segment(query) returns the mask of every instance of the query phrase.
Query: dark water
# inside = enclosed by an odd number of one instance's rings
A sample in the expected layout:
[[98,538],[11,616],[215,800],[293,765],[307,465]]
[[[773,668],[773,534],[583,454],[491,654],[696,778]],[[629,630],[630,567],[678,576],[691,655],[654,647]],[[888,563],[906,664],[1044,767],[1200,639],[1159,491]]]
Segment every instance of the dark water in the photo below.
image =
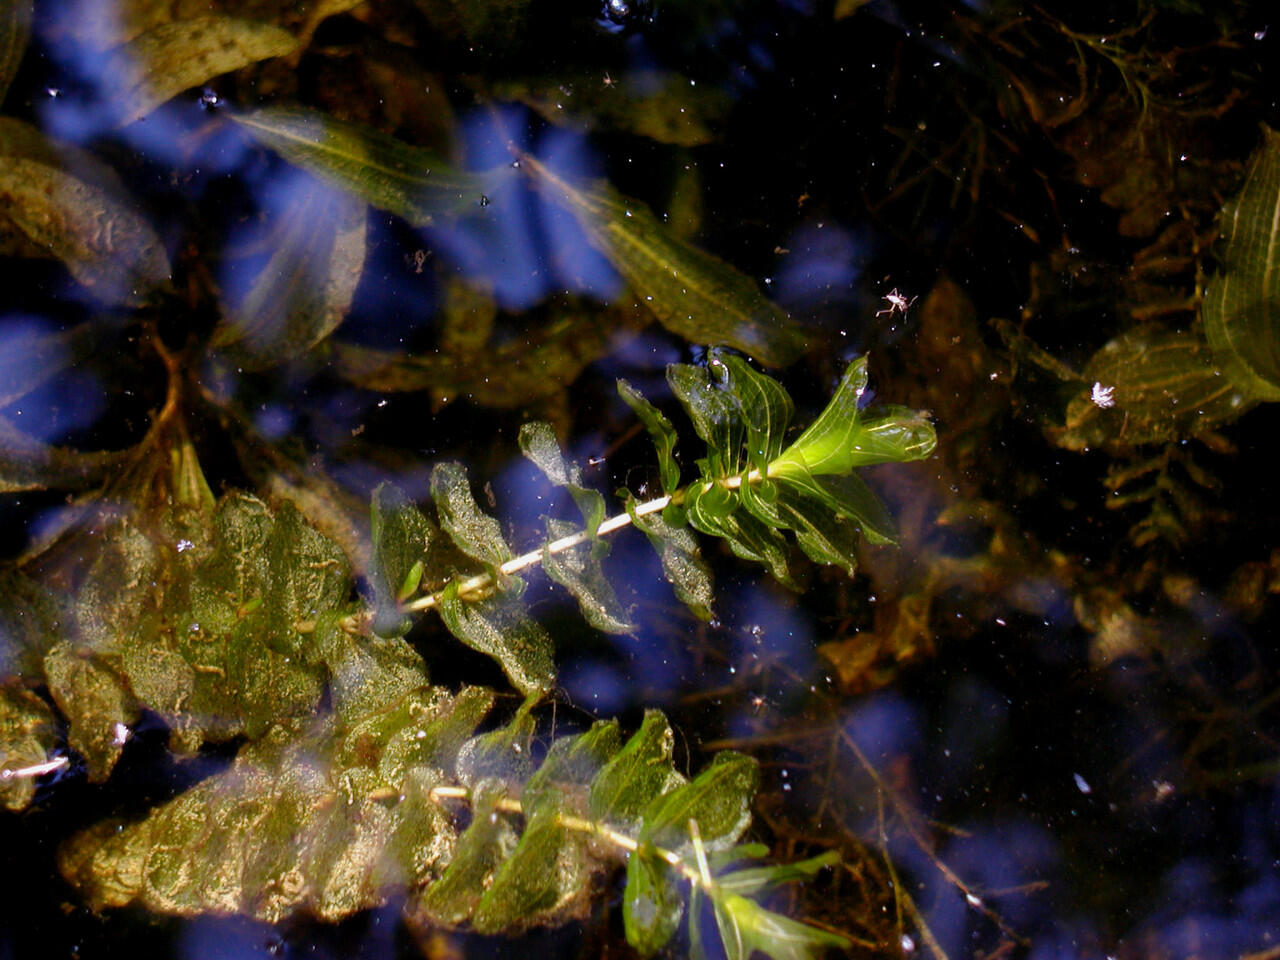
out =
[[[210,12],[36,0],[29,41],[3,103],[4,113],[104,164],[164,253],[171,279],[158,297],[134,297],[119,272],[89,276],[84,256],[51,247],[14,174],[0,191],[4,290],[0,335],[5,454],[0,536],[20,569],[73,596],[87,547],[40,551],[71,496],[114,496],[112,472],[30,481],[12,429],[47,450],[120,450],[142,441],[179,383],[185,430],[213,493],[242,488],[310,504],[325,533],[367,537],[367,501],[384,480],[425,501],[433,462],[460,459],[518,551],[538,542],[542,512],[575,515],[517,454],[520,424],[549,418],[590,485],[658,490],[653,452],[613,388],[623,376],[671,412],[665,364],[706,361],[705,346],[664,327],[573,217],[525,179],[495,179],[467,215],[420,224],[319,188],[228,118],[268,105],[310,107],[437,151],[466,172],[505,170],[523,154],[572,179],[598,177],[651,208],[668,230],[731,264],[792,317],[806,348],[775,373],[792,393],[803,425],[824,406],[845,363],[869,351],[874,401],[930,410],[940,439],[932,458],[864,472],[899,522],[899,546],[860,548],[858,575],[808,565],[797,594],[708,540],[718,619],[700,623],[672,598],[646,541],[619,535],[607,567],[638,628],[617,636],[586,629],[565,595],[534,574],[525,600],[557,638],[558,691],[539,723],[570,730],[615,715],[633,730],[646,706],[668,712],[686,773],[726,746],[757,757],[763,777],[750,835],[787,861],[837,849],[845,863],[773,905],[843,932],[875,956],[1270,957],[1280,948],[1280,822],[1273,405],[1147,429],[1149,409],[1125,411],[1128,370],[1097,367],[1096,351],[1138,328],[1202,337],[1199,294],[1222,258],[1214,227],[1275,111],[1273,11],[1260,4],[959,5],[767,3],[373,3],[310,22],[301,8],[247,3],[221,12],[277,25],[301,41],[296,51],[213,72],[130,123],[134,85],[112,41]],[[32,804],[3,816],[6,887],[0,957],[155,955],[182,957],[625,956],[618,876],[605,879],[582,920],[510,939],[407,931],[395,904],[336,923],[161,918],[134,907],[94,914],[58,873],[54,852],[73,832],[109,817],[133,819],[229,764],[239,739],[175,760],[162,718],[143,712],[107,782],[94,783],[60,716],[53,754],[69,762],[40,780]],[[242,317],[286,230],[322,236],[348,203],[366,226],[357,275],[313,349],[284,350],[279,316],[267,320],[265,356],[213,349],[227,316]],[[431,614],[410,636],[438,683],[505,685],[493,664],[452,642]],[[430,383],[362,382],[343,358],[358,348],[409,352],[433,364]],[[1068,430],[1073,400],[1108,412],[1111,388],[1123,415],[1081,444]],[[53,699],[4,635],[7,683]],[[308,291],[335,281],[319,267],[298,281]],[[682,425],[686,472],[698,446]]]

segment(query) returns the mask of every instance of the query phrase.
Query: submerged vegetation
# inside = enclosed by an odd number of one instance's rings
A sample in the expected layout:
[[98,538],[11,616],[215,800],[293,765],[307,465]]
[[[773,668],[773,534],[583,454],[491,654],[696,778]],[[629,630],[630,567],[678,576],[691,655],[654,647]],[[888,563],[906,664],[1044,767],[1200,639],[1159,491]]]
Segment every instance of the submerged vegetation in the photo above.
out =
[[[0,0],[0,259],[7,296],[0,341],[0,785],[16,872],[38,861],[47,914],[69,914],[67,938],[145,936],[222,917],[292,940],[341,935],[390,910],[415,952],[434,957],[517,945],[592,957],[617,952],[807,959],[829,952],[995,956],[1018,950],[1158,955],[1200,952],[1178,924],[1233,933],[1226,956],[1263,948],[1251,920],[1280,905],[1265,877],[1276,839],[1264,822],[1278,755],[1272,598],[1280,589],[1271,474],[1260,469],[1279,391],[1280,147],[1258,68],[1275,37],[1245,9],[1140,0],[1120,19],[1056,5],[911,14],[894,4],[610,3],[557,12],[530,0],[328,0],[324,3]],[[1205,865],[1240,854],[1190,895],[1181,852]],[[61,933],[6,923],[31,944]]]

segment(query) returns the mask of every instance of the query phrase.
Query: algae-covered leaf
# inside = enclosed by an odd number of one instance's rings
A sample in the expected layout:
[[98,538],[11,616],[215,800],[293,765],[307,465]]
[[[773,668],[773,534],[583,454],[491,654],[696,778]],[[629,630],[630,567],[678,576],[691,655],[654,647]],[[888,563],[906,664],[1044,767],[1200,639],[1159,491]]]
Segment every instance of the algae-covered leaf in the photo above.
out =
[[1124,448],[1150,443],[1170,442],[1213,429],[1240,416],[1258,402],[1219,368],[1204,341],[1196,332],[1172,332],[1151,325],[1134,328],[1108,342],[1090,358],[1083,371],[1088,383],[1068,404],[1064,428],[1052,433],[1056,444],[1075,451],[1101,447]]
[[288,162],[380,209],[396,214],[415,226],[430,225],[436,217],[452,215],[477,208],[508,171],[472,175],[453,170],[434,152],[410,145],[371,128],[300,108],[272,108],[232,116],[256,140],[280,154]]
[[796,322],[760,292],[753,280],[726,262],[680,239],[672,230],[660,222],[644,204],[620,195],[606,181],[580,186],[569,184],[533,157],[525,157],[521,163],[554,201],[566,207],[578,220],[590,243],[604,254],[660,322],[671,331],[692,342],[735,347],[766,364],[782,366],[793,362],[806,348],[806,338]]
[[752,803],[759,781],[758,766],[751,757],[731,751],[723,751],[715,756],[712,762],[691,781],[654,799],[643,813],[640,840],[666,849],[678,851],[691,846],[690,821],[695,822],[705,849],[713,852],[730,848],[750,824]]
[[459,749],[455,765],[459,782],[469,786],[488,780],[500,780],[518,788],[533,773],[534,762],[531,747],[536,725],[532,711],[539,698],[535,695],[526,699],[509,722],[498,728],[471,738]]
[[105,71],[118,85],[118,101],[112,105],[123,124],[131,123],[146,116],[161,104],[185,90],[262,60],[290,55],[299,43],[289,32],[270,24],[225,16],[207,16],[194,19],[178,20],[156,26],[111,52]]
[[400,635],[408,631],[411,621],[399,606],[417,590],[424,571],[424,565],[437,531],[423,513],[398,488],[383,483],[374,491],[371,510],[371,529],[373,552],[369,579],[373,591],[374,631],[383,636]]
[[496,870],[471,919],[473,928],[480,933],[513,933],[532,926],[564,922],[584,908],[590,892],[590,879],[597,862],[589,855],[583,835],[566,829],[558,820],[558,811],[545,807],[526,819],[526,826],[515,849]]
[[1240,393],[1252,401],[1280,401],[1280,134],[1264,125],[1262,143],[1250,160],[1247,176],[1239,194],[1222,212],[1219,225],[1224,237],[1220,269],[1206,289],[1203,305],[1204,332],[1213,351],[1213,360]]
[[18,811],[28,806],[34,797],[38,769],[47,762],[56,741],[56,724],[52,710],[39,696],[11,682],[0,685],[0,802],[7,810]]
[[471,491],[465,468],[455,461],[436,464],[431,475],[431,493],[436,506],[441,527],[463,553],[491,567],[498,567],[513,556],[503,536],[497,520],[480,510]]
[[806,471],[814,476],[846,474],[854,468],[887,462],[903,462],[928,457],[936,445],[936,434],[925,413],[891,405],[861,412],[859,405],[867,384],[867,361],[865,355],[848,366],[830,402],[808,428],[769,465],[769,475],[782,477]]
[[274,252],[242,299],[232,308],[212,338],[212,346],[229,352],[242,368],[260,369],[292,360],[329,336],[343,321],[361,275],[365,252],[365,205],[346,194],[307,176],[305,184],[291,195],[291,201],[282,214],[281,230],[273,237]]
[[6,566],[0,566],[0,678],[15,677],[35,682],[42,674],[43,656],[59,639],[65,614],[63,599],[56,593],[20,571]]
[[33,0],[3,0],[0,4],[0,104],[2,104],[24,54],[29,40],[33,16]]
[[687,606],[696,616],[705,621],[711,619],[714,589],[711,571],[703,559],[697,539],[687,526],[677,526],[670,523],[664,512],[655,512],[642,515],[637,514],[634,498],[629,491],[624,491],[624,499],[633,524],[644,533],[659,556],[665,576],[679,600]]
[[50,139],[23,121],[0,117],[0,214],[32,242],[63,262],[72,276],[97,299],[108,304],[142,305],[170,281],[169,263],[159,237],[133,207],[114,172],[86,152]]
[[644,845],[629,855],[623,899],[623,917],[625,934],[628,942],[643,958],[651,956],[667,945],[678,928],[684,911],[684,895],[679,882],[671,869]]
[[546,421],[534,421],[522,425],[519,435],[519,443],[523,454],[540,469],[552,484],[568,489],[583,517],[587,532],[593,539],[606,511],[603,495],[597,491],[583,486],[580,470],[577,465],[566,460],[556,440],[553,428]]
[[454,859],[456,835],[450,815],[430,795],[431,788],[447,782],[448,771],[426,762],[398,767],[395,781],[388,780],[378,762],[381,751],[397,735],[408,737],[446,720],[455,709],[455,700],[440,692],[429,698],[415,697],[413,709],[393,709],[382,738],[371,737],[369,724],[337,728],[330,718],[321,718],[303,736],[283,726],[241,749],[230,769],[203,781],[131,825],[104,823],[72,838],[59,853],[60,870],[96,910],[136,902],[149,909],[170,914],[237,913],[273,923],[304,911],[332,921],[384,903],[388,896],[424,884]]
[[523,788],[521,799],[526,815],[535,815],[546,806],[553,810],[581,814],[585,812],[585,790],[578,801],[579,788],[585,788],[602,768],[621,748],[618,722],[614,720],[595,721],[583,734],[558,738],[551,746],[541,764],[528,780]]
[[653,799],[678,788],[686,779],[674,769],[672,758],[674,735],[668,722],[661,712],[647,709],[640,728],[591,781],[589,792],[589,812],[591,819],[631,832],[639,828],[643,812]]
[[78,652],[65,643],[53,647],[45,657],[43,667],[51,695],[69,724],[68,744],[85,759],[90,781],[105,781],[119,758],[130,729],[138,717],[137,700],[117,672],[97,656]]
[[472,403],[500,408],[523,407],[564,390],[587,365],[617,346],[617,342],[649,321],[647,313],[639,308],[567,306],[554,305],[553,318],[549,324],[508,341],[488,345],[481,350],[463,355],[443,351],[439,354],[408,354],[402,350],[391,351],[338,342],[334,346],[334,367],[338,375],[365,389],[381,391],[431,390],[438,403],[464,396]]
[[680,468],[674,457],[674,450],[677,440],[677,434],[669,419],[625,380],[619,379],[616,384],[619,394],[645,426],[653,442],[658,458],[659,473],[664,494],[672,494],[680,485]]
[[454,857],[440,878],[427,887],[415,906],[433,923],[454,926],[460,925],[472,917],[499,867],[511,856],[519,842],[519,836],[509,819],[496,811],[497,804],[506,797],[506,786],[499,781],[483,781],[472,790],[472,821],[458,840]]
[[559,539],[575,534],[578,530],[575,524],[547,517],[547,545],[544,545],[542,565],[550,578],[565,587],[577,600],[584,619],[597,630],[613,633],[627,633],[635,628],[604,572],[597,544],[589,540],[575,546],[551,552],[549,545]]
[[[821,871],[840,862],[840,852],[832,850],[801,861],[775,864],[758,867],[745,867],[717,874],[716,881],[722,890],[744,896],[757,896],[784,884],[812,879]],[[767,846],[763,851],[753,850],[748,852],[764,855],[767,851]]]
[[511,683],[525,695],[544,694],[554,684],[553,642],[545,630],[528,616],[518,598],[509,591],[478,600],[464,600],[459,597],[456,581],[450,583],[440,595],[440,614],[451,633],[472,648],[491,657],[501,665]]

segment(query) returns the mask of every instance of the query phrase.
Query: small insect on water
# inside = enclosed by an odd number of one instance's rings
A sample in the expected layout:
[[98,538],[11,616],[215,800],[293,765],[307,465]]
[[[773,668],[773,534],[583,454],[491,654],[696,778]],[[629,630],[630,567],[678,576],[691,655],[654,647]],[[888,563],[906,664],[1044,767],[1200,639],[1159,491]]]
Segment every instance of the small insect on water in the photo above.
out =
[[887,314],[891,316],[896,312],[905,316],[908,310],[919,297],[911,297],[909,300],[895,288],[882,298],[890,305],[876,313],[876,317]]

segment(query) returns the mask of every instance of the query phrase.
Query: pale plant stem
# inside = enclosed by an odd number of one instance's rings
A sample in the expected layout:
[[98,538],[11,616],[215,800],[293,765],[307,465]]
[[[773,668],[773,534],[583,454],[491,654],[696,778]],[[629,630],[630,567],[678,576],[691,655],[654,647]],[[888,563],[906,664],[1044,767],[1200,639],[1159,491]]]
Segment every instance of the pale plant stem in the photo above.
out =
[[[565,829],[599,838],[630,854],[636,853],[640,848],[639,842],[632,837],[615,830],[606,825],[570,814],[557,813],[556,823]],[[676,852],[660,847],[651,845],[646,847],[646,855],[651,855],[661,860],[677,872],[690,884],[700,887],[710,895],[714,894],[716,885],[703,863],[703,870],[691,865]],[[471,791],[465,787],[441,786],[433,788],[430,792],[431,799],[436,802],[446,799],[460,800],[470,803]],[[494,809],[507,814],[523,815],[524,811],[520,800],[504,796],[495,802]],[[691,829],[696,830],[696,825],[691,820]],[[701,843],[695,845],[701,851]]]
[[[544,546],[508,560],[498,568],[500,575],[509,576],[542,563],[544,553],[553,555],[583,544],[592,538],[585,529],[549,542]],[[470,577],[457,583],[458,595],[463,596],[484,591],[493,586],[494,577],[486,571]],[[674,494],[657,498],[635,506],[635,516],[644,516],[661,511],[673,502],[683,500],[684,489]],[[633,516],[629,513],[620,513],[601,522],[596,536],[604,536],[631,524]],[[439,606],[440,594],[432,592],[403,605],[405,613],[421,612]],[[744,477],[732,476],[722,481],[729,490],[741,487]],[[746,476],[746,480],[752,482],[760,479],[760,471],[752,470]],[[699,481],[705,490],[712,486],[712,481]]]

